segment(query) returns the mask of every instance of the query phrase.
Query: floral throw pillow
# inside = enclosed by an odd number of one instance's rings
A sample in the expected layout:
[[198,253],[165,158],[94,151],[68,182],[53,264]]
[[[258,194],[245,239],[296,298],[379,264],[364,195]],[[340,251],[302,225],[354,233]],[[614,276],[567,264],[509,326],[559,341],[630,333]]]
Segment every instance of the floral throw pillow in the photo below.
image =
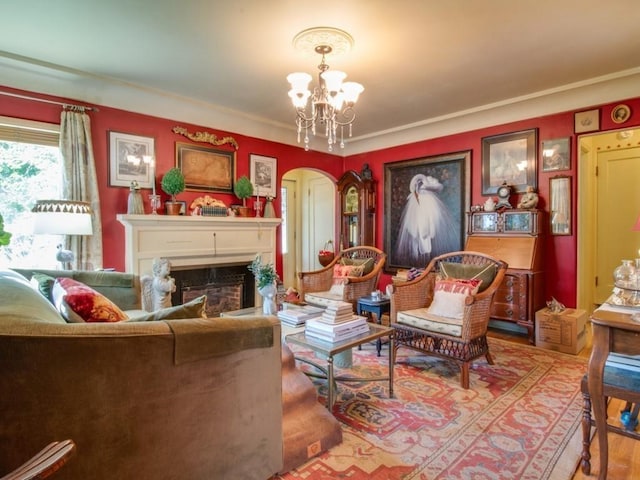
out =
[[103,295],[86,285],[71,278],[58,277],[53,285],[52,294],[54,304],[63,317],[70,323],[97,322],[117,322],[129,319],[127,315],[116,305]]
[[342,295],[344,290],[344,286],[347,277],[359,277],[363,275],[364,265],[343,265],[339,263],[334,264],[333,281],[330,293],[338,295]]
[[476,294],[482,281],[477,279],[470,280],[462,279],[444,279],[436,281],[434,292],[434,298],[428,309],[429,313],[434,315],[461,320],[464,314],[465,300],[467,296]]

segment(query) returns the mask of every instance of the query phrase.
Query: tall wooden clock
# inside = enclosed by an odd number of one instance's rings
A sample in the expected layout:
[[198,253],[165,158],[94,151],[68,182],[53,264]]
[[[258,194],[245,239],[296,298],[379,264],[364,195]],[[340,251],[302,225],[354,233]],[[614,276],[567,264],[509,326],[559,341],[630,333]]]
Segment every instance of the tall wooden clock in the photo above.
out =
[[344,173],[337,183],[337,190],[339,198],[338,223],[340,229],[339,240],[340,250],[357,246],[374,246],[375,238],[375,183],[369,174],[362,175],[350,169]]

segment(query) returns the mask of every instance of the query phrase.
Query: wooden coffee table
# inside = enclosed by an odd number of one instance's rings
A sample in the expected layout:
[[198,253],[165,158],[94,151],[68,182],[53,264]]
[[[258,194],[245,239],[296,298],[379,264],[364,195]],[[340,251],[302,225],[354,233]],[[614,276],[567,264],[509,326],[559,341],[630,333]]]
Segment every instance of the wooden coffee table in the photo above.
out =
[[[389,381],[389,397],[393,398],[393,382],[394,366],[392,352],[393,352],[394,332],[393,328],[368,323],[369,332],[335,343],[327,342],[305,335],[304,331],[287,335],[285,341],[291,344],[302,346],[327,357],[327,367],[319,365],[309,360],[296,357],[297,360],[311,365],[319,370],[323,374],[308,373],[308,375],[320,378],[326,378],[328,383],[327,409],[332,409],[335,402],[337,381],[346,382],[356,382]],[[340,353],[366,343],[372,342],[387,336],[389,337],[390,347],[388,370],[388,376],[359,378],[334,375],[334,356]]]

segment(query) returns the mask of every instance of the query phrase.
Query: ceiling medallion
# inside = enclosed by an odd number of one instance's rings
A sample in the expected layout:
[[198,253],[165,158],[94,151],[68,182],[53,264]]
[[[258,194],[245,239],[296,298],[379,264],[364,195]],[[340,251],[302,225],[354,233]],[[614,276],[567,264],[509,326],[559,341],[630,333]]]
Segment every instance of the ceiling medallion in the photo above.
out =
[[293,39],[293,45],[296,50],[306,52],[317,52],[318,47],[326,46],[330,47],[330,51],[334,54],[339,55],[344,54],[349,52],[353,46],[354,40],[352,36],[346,32],[337,28],[327,27],[313,27],[299,32]]

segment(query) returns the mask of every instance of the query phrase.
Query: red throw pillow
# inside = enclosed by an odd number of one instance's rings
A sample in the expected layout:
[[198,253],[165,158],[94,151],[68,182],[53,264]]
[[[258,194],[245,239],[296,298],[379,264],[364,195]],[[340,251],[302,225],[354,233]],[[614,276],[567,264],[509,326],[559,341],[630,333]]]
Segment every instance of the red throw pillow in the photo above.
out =
[[107,298],[87,285],[70,278],[62,277],[58,277],[55,282],[52,291],[52,296],[57,309],[67,321],[72,323],[93,322],[117,322],[128,319],[127,315],[116,305]]
[[436,281],[434,292],[434,298],[428,310],[430,314],[457,319],[462,319],[464,313],[465,301],[467,296],[476,294],[482,281],[477,279],[470,280],[464,279],[444,279]]

